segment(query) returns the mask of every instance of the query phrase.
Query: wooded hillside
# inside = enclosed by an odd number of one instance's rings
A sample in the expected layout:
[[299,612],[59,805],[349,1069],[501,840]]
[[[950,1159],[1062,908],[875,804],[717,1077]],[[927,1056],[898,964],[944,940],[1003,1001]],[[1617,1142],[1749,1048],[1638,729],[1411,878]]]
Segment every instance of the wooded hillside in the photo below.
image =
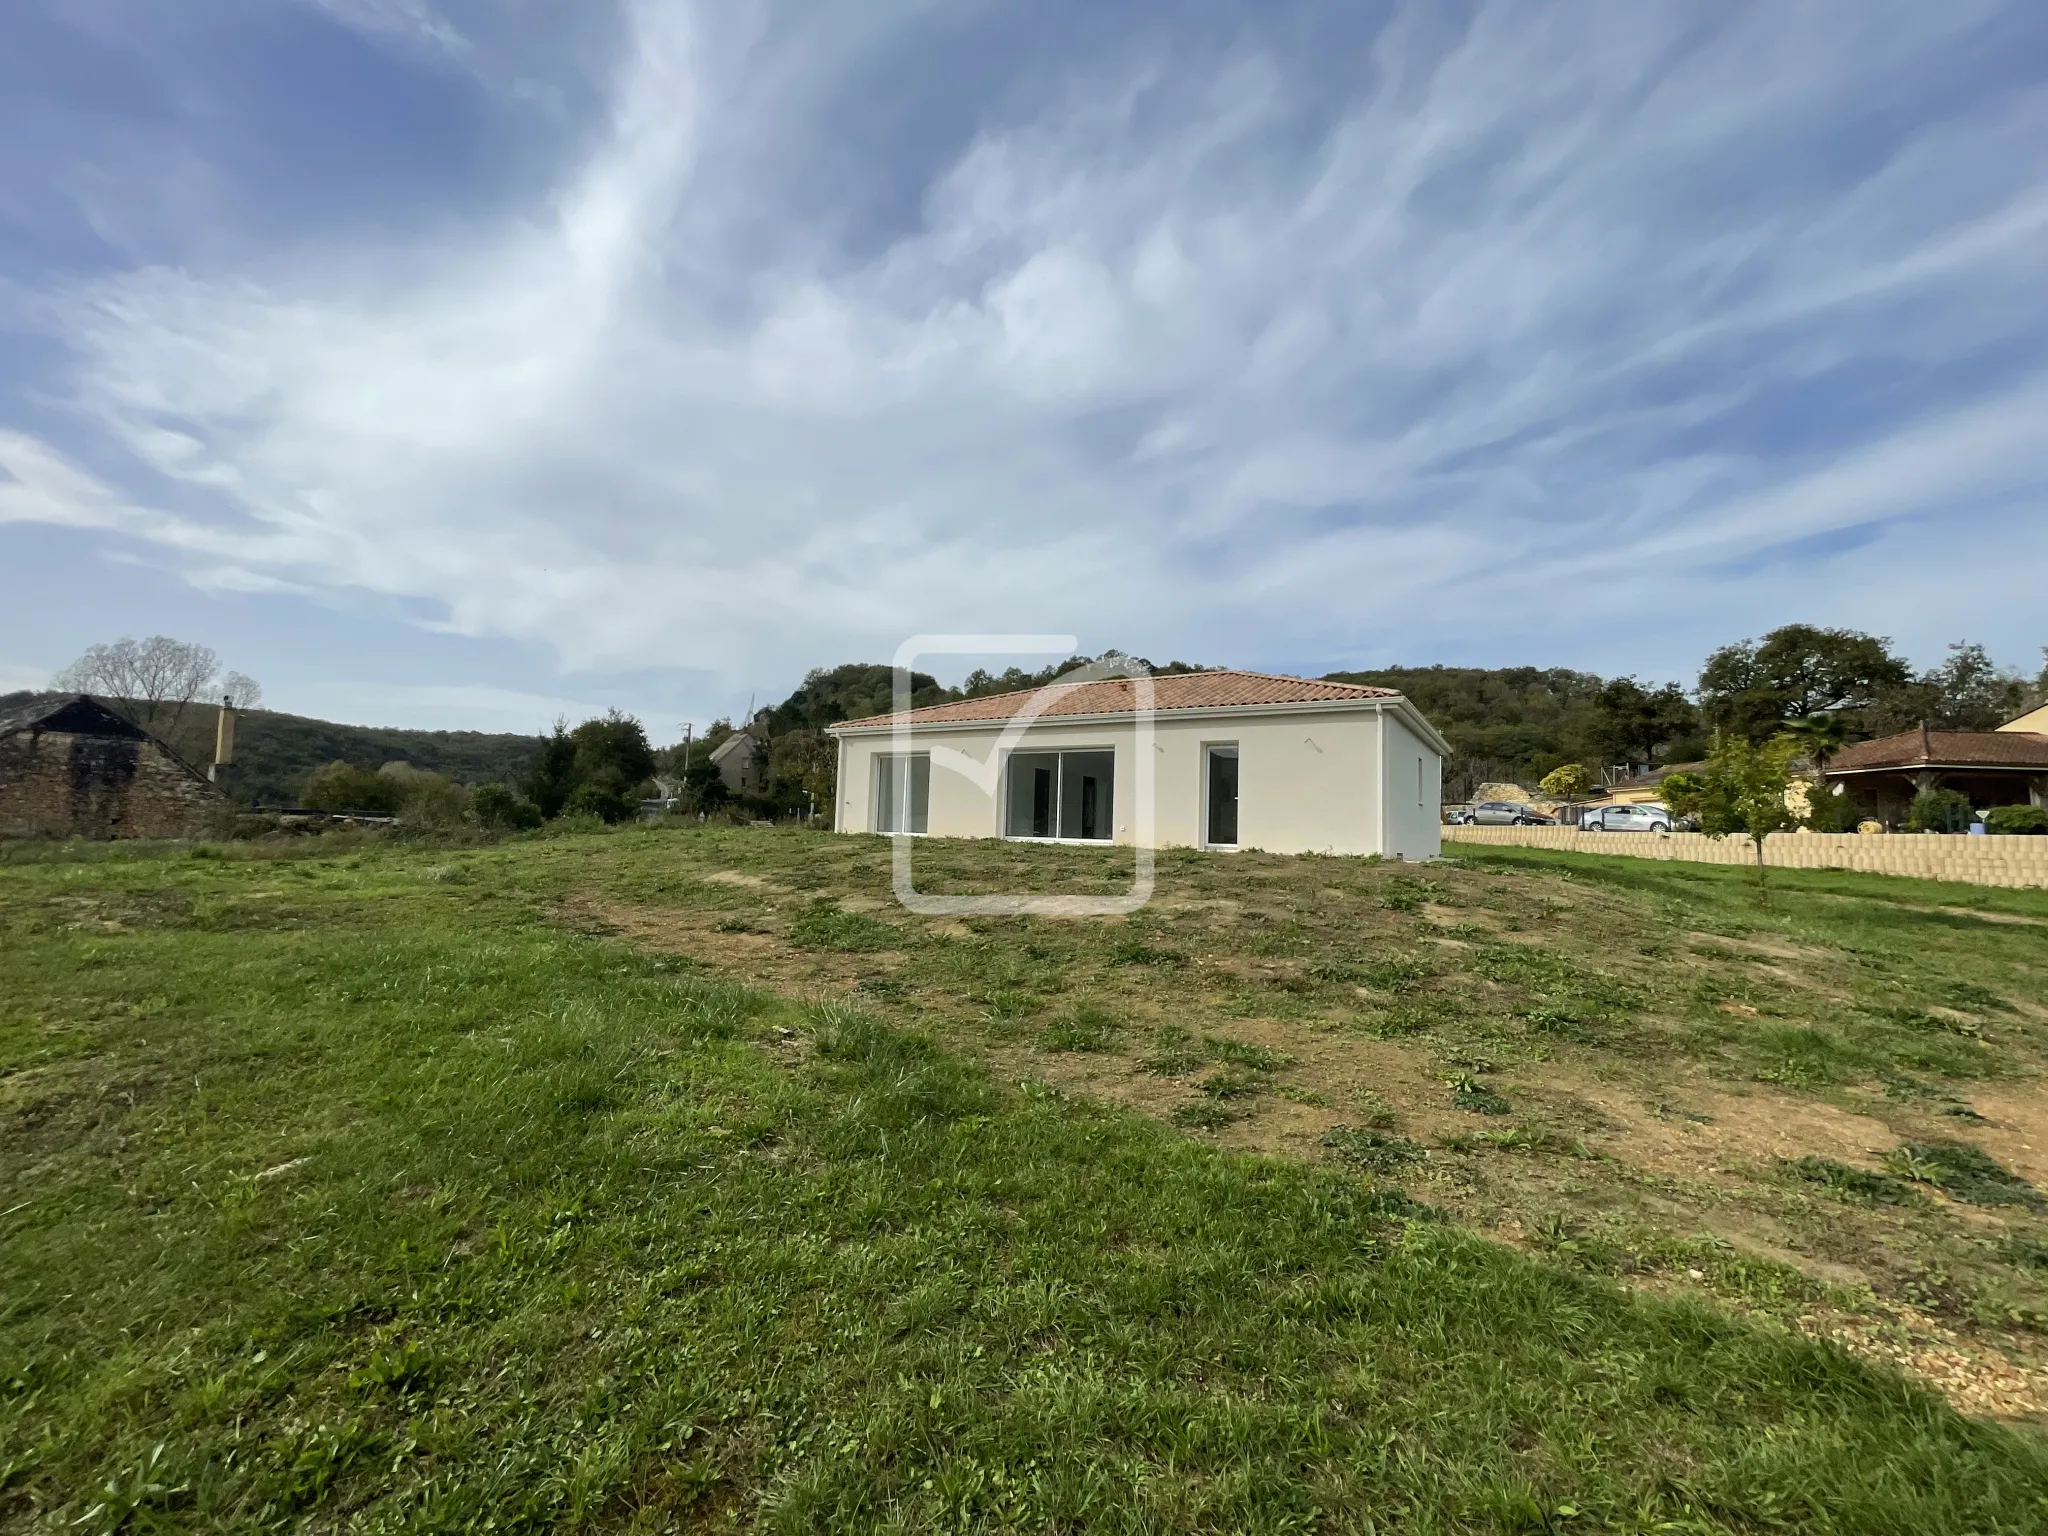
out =
[[[294,804],[303,779],[315,769],[337,760],[372,771],[396,760],[442,774],[464,785],[522,780],[539,757],[543,741],[539,736],[463,731],[434,731],[349,725],[259,709],[244,713],[238,721],[232,791],[238,800],[267,805]],[[157,726],[157,733],[192,765],[203,769],[212,761],[218,707],[196,702],[185,707],[171,726]],[[34,695],[22,693],[0,697],[0,709]]]

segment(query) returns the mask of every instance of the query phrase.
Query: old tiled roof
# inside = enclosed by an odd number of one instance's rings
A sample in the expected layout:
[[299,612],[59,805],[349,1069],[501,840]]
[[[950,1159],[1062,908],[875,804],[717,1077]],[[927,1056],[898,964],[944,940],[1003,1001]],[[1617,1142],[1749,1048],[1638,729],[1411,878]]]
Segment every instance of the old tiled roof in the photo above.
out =
[[1998,731],[1932,731],[1922,728],[1846,747],[1831,757],[1827,766],[1830,774],[1928,767],[1978,767],[2024,769],[2048,772],[2048,735],[2028,732]]
[[[1396,690],[1236,670],[1161,675],[1152,679],[1154,708],[1159,711],[1246,706],[1325,703],[1401,698]],[[1022,712],[1041,691],[1034,688],[929,706],[898,715],[882,714],[845,722],[833,729],[860,729],[892,724],[898,717],[914,725],[1005,721]],[[1070,685],[1039,712],[1039,717],[1115,715],[1132,711],[1137,697],[1133,680],[1117,678]]]
[[209,792],[219,793],[212,781],[161,739],[138,726],[124,716],[90,695],[57,692],[33,695],[0,712],[0,739],[29,730],[147,741],[182,770],[206,786]]
[[132,738],[144,737],[145,733],[116,712],[86,695],[59,692],[35,695],[0,713],[0,738],[32,729],[90,735],[111,735]]

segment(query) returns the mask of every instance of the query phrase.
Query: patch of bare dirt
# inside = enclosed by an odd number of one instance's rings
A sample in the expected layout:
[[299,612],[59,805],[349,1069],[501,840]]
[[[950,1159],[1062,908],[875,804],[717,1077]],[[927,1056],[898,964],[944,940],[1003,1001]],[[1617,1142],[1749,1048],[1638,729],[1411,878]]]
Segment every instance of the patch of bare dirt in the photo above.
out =
[[2048,1364],[2038,1359],[2017,1359],[1966,1340],[1910,1307],[1894,1307],[1892,1321],[1873,1321],[1824,1311],[1799,1318],[1800,1328],[1811,1336],[1828,1339],[1855,1354],[1916,1376],[1935,1388],[1961,1412],[2009,1420],[2040,1420],[2048,1417]]
[[1665,1095],[1649,1104],[1633,1089],[1568,1072],[1552,1072],[1543,1077],[1544,1086],[1592,1105],[1612,1128],[1591,1138],[1598,1149],[1624,1162],[1671,1177],[1715,1183],[1742,1182],[1777,1159],[1816,1155],[1854,1166],[1870,1167],[1900,1139],[1888,1124],[1817,1101],[1762,1088],[1738,1096],[1703,1085],[1673,1084]]
[[1209,898],[1179,897],[1155,899],[1152,905],[1164,912],[1184,911],[1189,912],[1205,911],[1228,918],[1234,918],[1240,914],[1243,908],[1243,902],[1229,898]]
[[758,923],[738,928],[729,914],[686,909],[650,908],[586,898],[566,904],[561,912],[568,925],[618,935],[657,951],[690,958],[717,974],[800,998],[841,997],[864,977],[884,975],[901,965],[904,957],[898,952],[878,952],[855,955],[800,949]]
[[1970,1094],[1970,1106],[1986,1123],[1969,1126],[1964,1137],[1979,1144],[1987,1153],[2038,1188],[2048,1188],[2048,1083],[2035,1082],[1983,1088]]
[[1495,931],[1501,927],[1501,918],[1496,914],[1479,908],[1454,907],[1434,902],[1424,902],[1419,909],[1422,916],[1431,922],[1446,927],[1466,926]]
[[1949,916],[1972,919],[1989,923],[2035,927],[2048,927],[2048,920],[2023,915],[1951,906],[1943,906],[1933,909]]
[[750,873],[732,870],[721,870],[698,876],[703,882],[744,888],[781,891],[786,888],[764,877]]
[[[1261,1046],[1292,1059],[1275,1077],[1277,1089],[1232,1104],[1244,1116],[1211,1136],[1218,1143],[1234,1149],[1321,1160],[1321,1137],[1340,1125],[1358,1125],[1364,1117],[1356,1093],[1365,1088],[1407,1119],[1427,1113],[1431,1099],[1443,1100],[1446,1089],[1429,1074],[1421,1053],[1401,1045],[1318,1031],[1293,1021],[1233,1020],[1205,1032],[1212,1037]],[[1171,1077],[1144,1068],[1140,1055],[1043,1051],[1032,1047],[1011,1047],[993,1052],[1010,1073],[1162,1118],[1204,1098],[1200,1085],[1214,1066]],[[1314,1095],[1316,1103],[1288,1097],[1287,1091]]]
[[1769,938],[1736,938],[1700,931],[1687,931],[1683,937],[1690,943],[1708,948],[1716,948],[1747,956],[1756,956],[1770,959],[1809,962],[1831,958],[1829,951],[1820,947],[1803,945],[1788,940]]

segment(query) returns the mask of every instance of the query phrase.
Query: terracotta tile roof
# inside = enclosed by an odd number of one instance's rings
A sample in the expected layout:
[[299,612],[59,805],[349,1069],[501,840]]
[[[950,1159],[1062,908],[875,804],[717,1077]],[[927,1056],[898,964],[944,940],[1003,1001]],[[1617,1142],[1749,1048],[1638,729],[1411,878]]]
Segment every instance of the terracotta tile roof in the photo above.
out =
[[[1340,702],[1400,698],[1396,690],[1244,671],[1222,670],[1154,677],[1154,707],[1159,711],[1205,708]],[[935,705],[909,711],[901,718],[917,725],[1005,721],[1020,713],[1041,691],[1036,688]],[[1113,715],[1132,711],[1136,695],[1132,679],[1104,679],[1071,686],[1040,712],[1040,717]],[[883,714],[840,723],[834,730],[871,728],[891,724],[898,716]]]
[[1828,761],[1830,774],[1940,766],[2032,769],[2048,773],[2048,734],[2010,731],[1932,731],[1922,728],[1845,747]]

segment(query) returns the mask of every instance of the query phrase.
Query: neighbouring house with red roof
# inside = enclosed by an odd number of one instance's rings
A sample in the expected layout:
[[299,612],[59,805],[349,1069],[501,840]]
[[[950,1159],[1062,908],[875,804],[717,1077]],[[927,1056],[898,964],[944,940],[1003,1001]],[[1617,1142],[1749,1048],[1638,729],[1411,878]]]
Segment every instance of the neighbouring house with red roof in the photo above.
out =
[[2048,702],[2044,702],[1998,727],[1999,732],[2016,732],[2048,735]]
[[1220,671],[1069,682],[844,722],[829,729],[838,742],[838,831],[995,838],[1040,842],[1337,853],[1422,859],[1439,854],[1442,763],[1449,747],[1418,709],[1394,690],[1241,671]]
[[2018,721],[1994,731],[1946,731],[1921,728],[1845,747],[1827,763],[1827,779],[1842,786],[1855,806],[1870,816],[1890,824],[1903,820],[1914,794],[1924,789],[1947,788],[1964,793],[1978,810],[2018,803],[2048,807],[2048,733],[2014,729]]

